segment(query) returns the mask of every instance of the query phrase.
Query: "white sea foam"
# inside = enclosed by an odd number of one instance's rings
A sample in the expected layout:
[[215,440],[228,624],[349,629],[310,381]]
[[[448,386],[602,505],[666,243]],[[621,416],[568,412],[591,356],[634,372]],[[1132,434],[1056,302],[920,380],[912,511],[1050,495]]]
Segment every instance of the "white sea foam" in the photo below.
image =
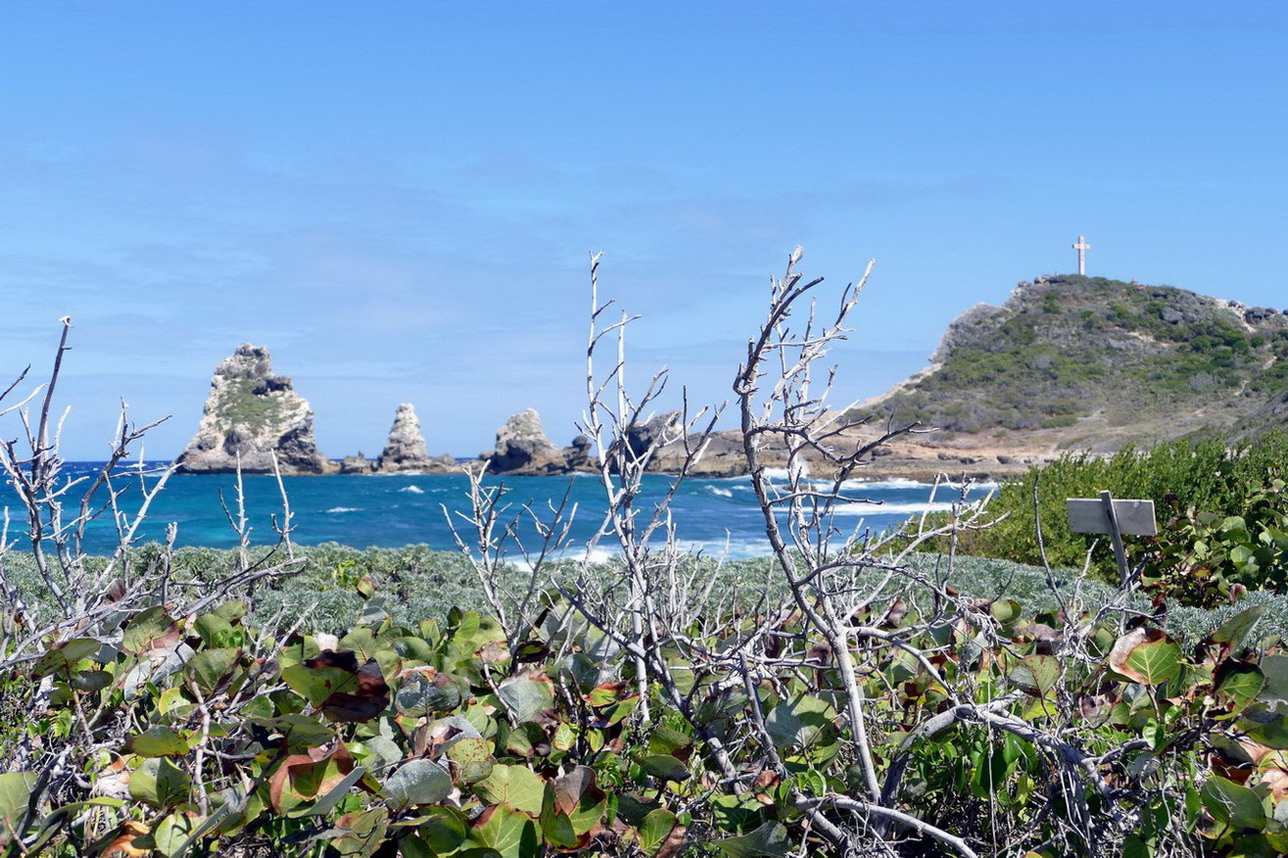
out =
[[[843,482],[843,487],[850,490],[881,489],[901,490],[916,489],[922,489],[929,493],[935,484],[904,478],[894,478],[875,480],[853,479]],[[975,482],[970,485],[973,492],[996,490],[998,484],[993,482]],[[959,490],[963,487],[961,483],[945,480],[938,483],[938,489],[941,493],[947,490]]]
[[424,494],[424,490],[418,486],[413,484],[402,488],[397,491],[415,494]]
[[838,504],[832,509],[835,515],[877,515],[900,514],[918,514],[924,512],[934,512],[951,510],[953,505],[947,502],[903,503],[873,503],[854,502]]
[[[766,479],[778,481],[784,481],[788,480],[790,476],[790,472],[788,468],[765,468],[763,472]],[[799,464],[798,477],[809,477],[810,473],[809,466],[803,462]]]
[[[583,550],[579,551],[571,546],[567,551],[552,558],[559,561],[567,561],[578,563],[599,564],[609,562],[621,553],[602,547],[597,547],[592,551]],[[507,560],[507,564],[523,572],[532,572],[532,566],[530,562],[517,558]]]
[[360,508],[338,506],[325,510],[325,513],[330,514],[340,514],[361,511]]
[[894,478],[876,480],[854,479],[846,480],[842,485],[848,489],[860,488],[867,489],[911,489],[920,488],[931,489],[930,484],[906,478]]
[[721,497],[732,497],[733,491],[729,488],[708,485],[704,487],[709,494]]

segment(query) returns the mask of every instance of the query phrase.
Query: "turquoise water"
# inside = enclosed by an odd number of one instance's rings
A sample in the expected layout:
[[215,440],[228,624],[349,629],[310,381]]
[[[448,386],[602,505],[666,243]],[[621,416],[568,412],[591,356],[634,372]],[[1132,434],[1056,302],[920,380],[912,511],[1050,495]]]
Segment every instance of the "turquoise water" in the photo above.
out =
[[[384,476],[287,477],[283,479],[292,514],[293,538],[299,544],[336,542],[356,547],[393,547],[421,542],[442,550],[455,548],[446,517],[469,509],[465,476],[400,474]],[[740,558],[767,552],[763,520],[747,477],[720,479],[691,479],[682,484],[671,503],[679,540],[688,548]],[[221,495],[235,516],[236,478],[231,475],[171,476],[154,502],[136,541],[164,540],[168,523],[177,525],[176,546],[235,546],[238,539],[221,505]],[[845,488],[850,501],[840,505],[833,524],[845,532],[861,526],[880,531],[928,508],[943,508],[961,495],[958,490],[941,488],[932,505],[929,486],[908,481],[851,482]],[[488,484],[504,486],[509,510],[505,522],[514,518],[525,504],[542,511],[568,493],[569,503],[578,506],[571,535],[575,545],[584,545],[600,525],[605,507],[603,487],[597,476],[495,477]],[[282,501],[275,477],[246,475],[243,479],[247,519],[254,543],[274,542],[273,515],[282,520]],[[112,550],[118,537],[109,515],[103,516],[88,529],[85,548],[93,554]],[[118,504],[124,513],[138,509],[140,481],[155,486],[157,476],[122,475],[114,479],[113,488],[125,490]],[[671,485],[670,477],[649,476],[637,505],[647,516]],[[0,502],[9,508],[11,538],[20,534],[26,518],[8,484],[0,492]],[[83,477],[96,469],[95,463],[71,463],[64,470],[69,478]],[[87,482],[72,487],[64,506],[78,507]]]

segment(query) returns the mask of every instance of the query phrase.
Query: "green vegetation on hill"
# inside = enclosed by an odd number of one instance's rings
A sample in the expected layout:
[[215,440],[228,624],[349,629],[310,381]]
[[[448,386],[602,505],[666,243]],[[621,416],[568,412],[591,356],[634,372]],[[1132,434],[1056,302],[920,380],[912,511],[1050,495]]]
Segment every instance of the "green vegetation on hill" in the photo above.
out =
[[[1072,426],[1089,417],[1100,416],[1111,426],[1128,426],[1206,410],[1205,423],[1217,429],[1228,428],[1257,409],[1288,384],[1288,315],[1248,310],[1173,287],[1144,285],[1100,278],[1061,276],[1021,285],[1001,308],[975,308],[952,324],[936,357],[940,368],[872,408],[857,410],[855,416],[882,416],[894,411],[899,421],[914,420],[952,432],[1047,429]],[[1153,428],[1140,434],[1143,440],[1188,434],[1191,420],[1182,432]]]

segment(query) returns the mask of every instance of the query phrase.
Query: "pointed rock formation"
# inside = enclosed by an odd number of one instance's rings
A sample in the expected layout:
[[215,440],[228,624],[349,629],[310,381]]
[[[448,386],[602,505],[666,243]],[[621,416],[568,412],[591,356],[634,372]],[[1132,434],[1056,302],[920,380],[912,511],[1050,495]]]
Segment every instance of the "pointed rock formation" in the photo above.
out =
[[290,377],[272,375],[271,359],[268,349],[250,344],[240,344],[232,356],[222,361],[213,374],[210,391],[196,435],[176,462],[180,473],[215,473],[236,471],[239,461],[243,473],[265,473],[273,471],[273,453],[283,474],[319,474],[327,471],[329,463],[317,448],[313,432],[313,415],[307,401],[294,392]]
[[566,459],[558,448],[548,440],[541,423],[539,413],[532,408],[510,417],[497,434],[495,451],[482,453],[479,457],[488,462],[489,469],[494,473],[559,473],[568,470]]
[[457,464],[452,456],[431,457],[414,407],[411,403],[401,403],[398,409],[384,449],[376,463],[376,470],[384,472],[413,470],[432,471],[457,470]]

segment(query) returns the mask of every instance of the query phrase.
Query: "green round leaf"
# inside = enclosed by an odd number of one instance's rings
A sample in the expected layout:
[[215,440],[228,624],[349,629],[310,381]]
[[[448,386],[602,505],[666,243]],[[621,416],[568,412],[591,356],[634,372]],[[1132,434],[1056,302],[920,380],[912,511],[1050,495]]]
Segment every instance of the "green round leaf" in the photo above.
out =
[[386,781],[380,792],[397,808],[404,808],[414,805],[435,804],[444,800],[451,792],[453,787],[450,775],[435,762],[424,759],[416,759],[408,762],[395,771]]
[[1265,827],[1266,817],[1260,797],[1252,790],[1217,775],[1212,775],[1202,787],[1201,792],[1203,806],[1214,819],[1227,824],[1236,829],[1247,829],[1260,830]]
[[654,754],[639,758],[637,762],[649,775],[668,781],[680,782],[688,779],[691,775],[686,764],[672,756],[663,754]]
[[503,682],[498,688],[497,693],[512,714],[518,724],[532,721],[545,710],[553,705],[553,685],[547,678],[543,681],[524,678],[515,678]]
[[545,791],[545,782],[536,773],[524,766],[498,764],[493,767],[488,777],[474,784],[474,790],[489,803],[504,804],[535,817],[540,815]]
[[164,757],[147,759],[140,768],[131,773],[129,783],[129,792],[132,797],[162,810],[176,807],[187,802],[189,798],[190,781],[188,775]]
[[145,757],[183,756],[191,750],[188,742],[175,731],[163,726],[153,726],[141,734],[134,735],[128,740],[127,747],[132,753]]

